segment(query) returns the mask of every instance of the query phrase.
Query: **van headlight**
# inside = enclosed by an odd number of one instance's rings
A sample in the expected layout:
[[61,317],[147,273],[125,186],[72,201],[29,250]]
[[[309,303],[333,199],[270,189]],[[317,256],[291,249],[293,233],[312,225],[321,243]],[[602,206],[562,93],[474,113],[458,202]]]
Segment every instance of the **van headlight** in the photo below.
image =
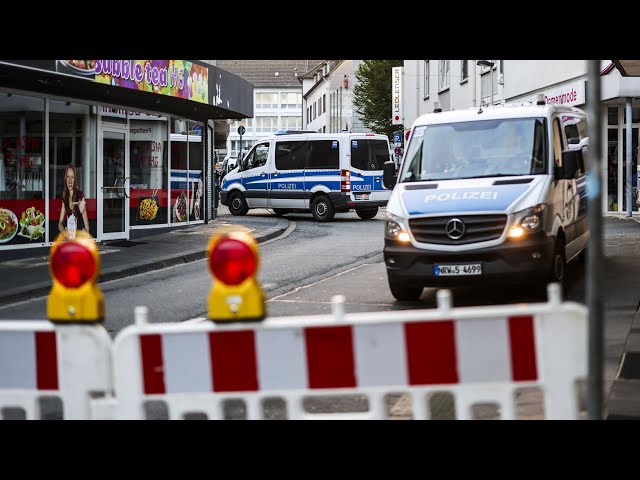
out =
[[404,225],[404,219],[392,214],[387,212],[385,222],[385,238],[392,240],[403,242],[410,242],[410,237]]
[[515,220],[513,226],[510,228],[508,236],[511,238],[518,238],[542,230],[543,224],[543,214],[545,206],[544,204],[540,204],[533,207],[520,211],[515,214]]

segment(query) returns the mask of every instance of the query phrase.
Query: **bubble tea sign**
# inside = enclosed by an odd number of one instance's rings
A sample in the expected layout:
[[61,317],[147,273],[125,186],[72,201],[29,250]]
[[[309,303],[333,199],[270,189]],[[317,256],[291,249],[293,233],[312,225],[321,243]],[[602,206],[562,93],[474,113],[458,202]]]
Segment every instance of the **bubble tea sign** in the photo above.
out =
[[185,60],[95,60],[95,82],[181,98],[202,103],[208,103],[208,68],[204,66]]

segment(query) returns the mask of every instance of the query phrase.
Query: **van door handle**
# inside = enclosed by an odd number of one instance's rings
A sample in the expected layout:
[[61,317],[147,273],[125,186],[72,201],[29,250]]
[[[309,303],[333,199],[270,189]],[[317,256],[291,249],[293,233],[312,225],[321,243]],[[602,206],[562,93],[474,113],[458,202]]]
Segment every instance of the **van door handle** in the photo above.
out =
[[261,177],[265,177],[268,175],[266,173],[262,173],[261,176]]
[[274,177],[279,175],[277,174],[279,173],[274,173],[273,175]]

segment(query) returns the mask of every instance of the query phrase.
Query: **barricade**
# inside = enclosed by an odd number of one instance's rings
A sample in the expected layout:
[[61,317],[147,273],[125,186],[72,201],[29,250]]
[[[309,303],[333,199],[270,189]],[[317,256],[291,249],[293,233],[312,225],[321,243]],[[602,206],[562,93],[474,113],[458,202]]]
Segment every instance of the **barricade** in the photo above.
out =
[[[561,301],[559,285],[551,284],[548,303],[452,308],[450,291],[439,290],[437,309],[345,314],[342,302],[335,302],[332,315],[270,318],[261,323],[215,324],[207,320],[177,324],[148,323],[146,306],[136,308],[136,324],[126,327],[115,338],[113,351],[116,399],[113,409],[118,419],[145,419],[155,416],[172,419],[217,419],[233,417],[234,408],[240,418],[254,419],[277,418],[300,419],[381,419],[389,417],[386,401],[399,391],[410,401],[413,419],[441,418],[434,414],[434,402],[448,402],[452,419],[478,418],[474,411],[493,404],[500,419],[517,419],[516,395],[529,388],[539,389],[546,419],[580,419],[577,383],[583,382],[587,371],[587,309],[581,304]],[[365,410],[347,413],[311,413],[322,410],[322,405],[308,406],[320,397],[345,403],[365,401]]]
[[111,338],[102,325],[94,324],[81,325],[77,324],[64,325],[54,324],[48,321],[1,321],[0,326],[0,419],[76,419],[109,418],[112,414],[93,408],[94,399],[111,394],[113,389],[112,375]]

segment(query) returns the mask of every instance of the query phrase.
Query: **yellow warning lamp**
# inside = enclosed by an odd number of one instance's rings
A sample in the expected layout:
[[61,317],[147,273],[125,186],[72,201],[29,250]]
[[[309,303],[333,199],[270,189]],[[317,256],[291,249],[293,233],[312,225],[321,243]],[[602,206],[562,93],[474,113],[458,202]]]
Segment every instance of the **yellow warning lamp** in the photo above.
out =
[[75,239],[69,240],[59,235],[50,249],[49,267],[53,282],[53,286],[47,300],[47,318],[53,322],[75,322],[84,323],[99,322],[104,319],[104,297],[97,285],[97,277],[100,270],[100,255],[92,236],[87,231],[76,231]]
[[255,277],[258,269],[259,259],[259,253],[256,241],[249,233],[238,231],[214,234],[209,241],[207,250],[208,256],[208,266],[214,278],[213,285],[208,297],[208,317],[215,322],[252,321],[262,320],[265,316],[264,294]]

